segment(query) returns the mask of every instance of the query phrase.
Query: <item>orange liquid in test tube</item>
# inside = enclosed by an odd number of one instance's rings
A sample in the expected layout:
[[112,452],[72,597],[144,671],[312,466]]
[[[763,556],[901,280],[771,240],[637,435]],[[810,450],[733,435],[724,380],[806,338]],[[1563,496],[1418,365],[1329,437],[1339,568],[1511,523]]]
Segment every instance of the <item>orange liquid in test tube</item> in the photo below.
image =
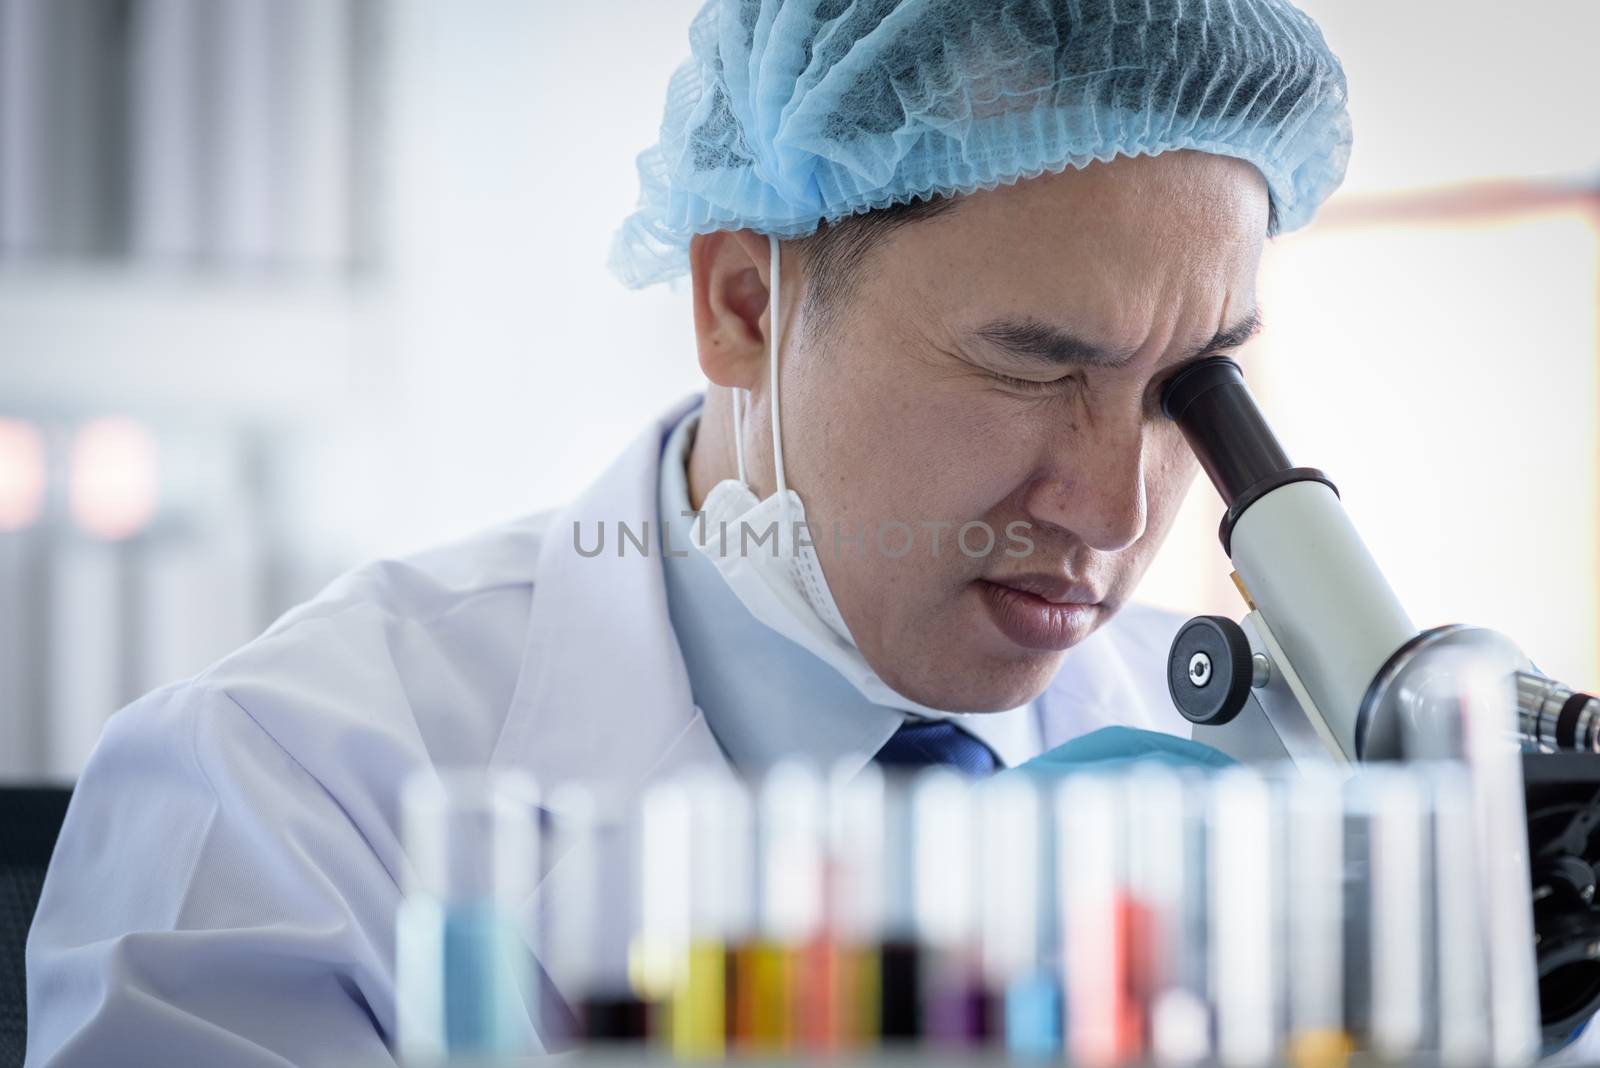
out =
[[1155,917],[1147,906],[1131,896],[1119,896],[1116,909],[1119,951],[1122,958],[1121,974],[1123,981],[1115,1011],[1115,1053],[1120,1063],[1133,1063],[1143,1057],[1148,1035],[1148,1008],[1157,986],[1158,970]]
[[838,1051],[842,1045],[837,991],[840,962],[834,946],[825,935],[820,935],[796,953],[795,1014],[795,1029],[801,1048],[809,1052],[828,1053]]

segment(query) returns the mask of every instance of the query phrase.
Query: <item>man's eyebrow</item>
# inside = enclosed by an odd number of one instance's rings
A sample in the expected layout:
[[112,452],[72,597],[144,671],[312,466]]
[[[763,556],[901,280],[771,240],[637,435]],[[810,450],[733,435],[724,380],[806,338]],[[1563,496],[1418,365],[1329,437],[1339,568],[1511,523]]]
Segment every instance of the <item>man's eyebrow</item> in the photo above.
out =
[[1224,350],[1241,346],[1262,330],[1263,321],[1258,309],[1253,308],[1248,314],[1231,325],[1219,330],[1209,341],[1194,352],[1185,357],[1189,360],[1213,355]]
[[[1031,317],[990,321],[973,332],[973,337],[1019,358],[1061,366],[1115,368],[1123,366],[1133,358],[1134,352],[1112,350],[1083,340]],[[1258,311],[1253,309],[1245,317],[1218,331],[1204,344],[1183,358],[1185,362],[1241,345],[1261,330],[1262,321]]]

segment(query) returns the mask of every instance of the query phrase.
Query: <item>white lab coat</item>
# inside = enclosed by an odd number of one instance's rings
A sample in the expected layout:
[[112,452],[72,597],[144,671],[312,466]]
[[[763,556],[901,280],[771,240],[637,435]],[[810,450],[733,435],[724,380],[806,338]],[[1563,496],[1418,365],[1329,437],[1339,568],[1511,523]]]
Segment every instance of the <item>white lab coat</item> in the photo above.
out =
[[[662,441],[693,400],[674,407],[635,441],[582,498],[564,510],[499,527],[457,545],[357,569],[202,675],[151,693],[113,716],[81,779],[51,866],[27,950],[30,1064],[344,1065],[388,1062],[395,1021],[393,924],[406,869],[397,827],[397,789],[410,772],[428,766],[504,766],[527,770],[546,791],[570,780],[599,780],[629,797],[652,778],[690,766],[727,764],[695,703],[667,613],[660,560],[635,551],[584,558],[573,550],[573,523],[582,522],[587,546],[598,521],[654,522]],[[1165,656],[1179,617],[1132,606],[1073,651],[1039,707],[1047,747],[1113,722],[1188,734],[1166,695]]]

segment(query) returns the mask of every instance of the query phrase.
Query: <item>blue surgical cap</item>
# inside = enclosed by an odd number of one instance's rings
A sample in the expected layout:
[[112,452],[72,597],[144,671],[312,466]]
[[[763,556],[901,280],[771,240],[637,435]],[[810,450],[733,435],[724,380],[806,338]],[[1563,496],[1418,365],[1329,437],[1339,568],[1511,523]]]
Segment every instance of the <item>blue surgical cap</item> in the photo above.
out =
[[1189,148],[1248,160],[1264,175],[1281,230],[1304,225],[1345,174],[1350,141],[1344,73],[1313,21],[1284,0],[708,0],[690,25],[691,56],[670,79],[659,143],[639,154],[640,202],[614,237],[609,267],[629,287],[643,286],[688,272],[688,243],[694,233],[746,229],[787,239],[812,234],[821,223],[920,198],[963,194],[1100,160]]

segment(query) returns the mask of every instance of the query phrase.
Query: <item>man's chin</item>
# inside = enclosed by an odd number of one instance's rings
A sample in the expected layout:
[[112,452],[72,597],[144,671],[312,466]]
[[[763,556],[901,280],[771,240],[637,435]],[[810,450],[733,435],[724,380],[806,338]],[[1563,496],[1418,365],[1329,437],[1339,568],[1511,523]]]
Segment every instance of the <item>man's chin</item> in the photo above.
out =
[[1040,696],[1053,680],[1066,655],[1065,651],[1051,651],[1002,661],[986,658],[962,670],[952,671],[948,662],[939,665],[937,669],[919,673],[903,679],[884,676],[884,680],[899,693],[923,706],[950,712],[981,713],[1004,711],[1024,705]]

